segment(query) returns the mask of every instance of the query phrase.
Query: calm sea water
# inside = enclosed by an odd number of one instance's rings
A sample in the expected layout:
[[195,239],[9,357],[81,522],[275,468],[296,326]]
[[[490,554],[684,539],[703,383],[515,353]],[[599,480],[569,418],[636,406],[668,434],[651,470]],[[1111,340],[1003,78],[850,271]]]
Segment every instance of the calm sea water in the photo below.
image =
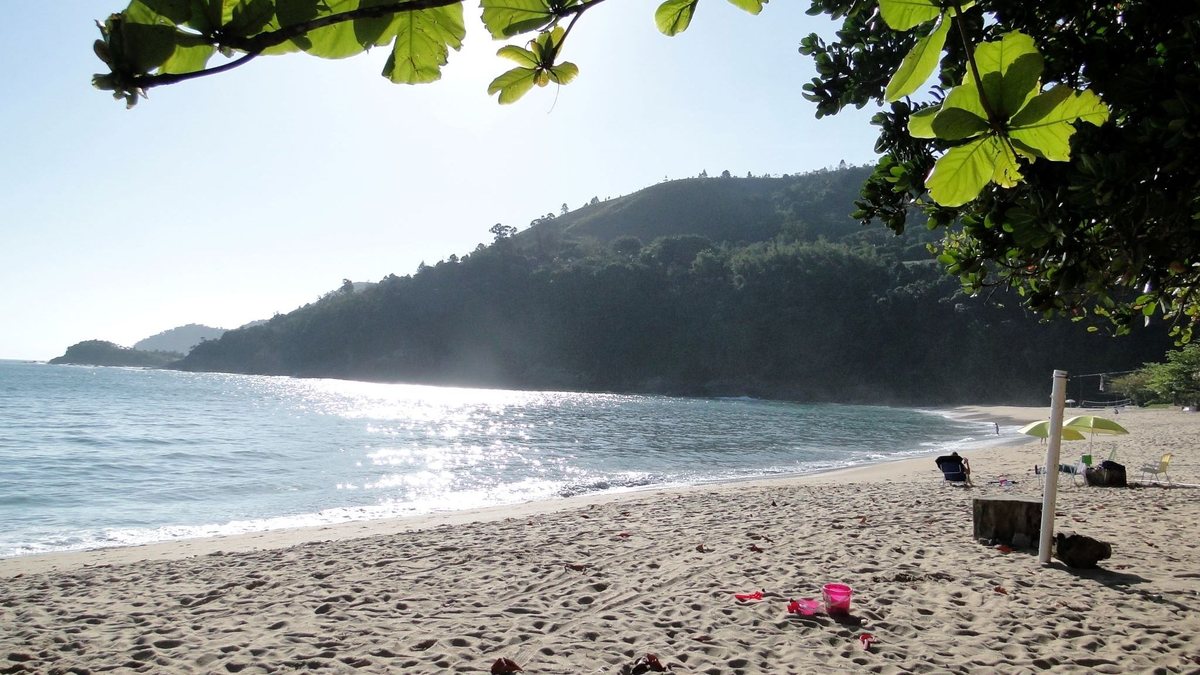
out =
[[929,454],[995,439],[991,426],[958,421],[930,412],[879,407],[796,404],[766,401],[468,389],[117,368],[95,368],[0,361],[0,557],[100,547],[545,500],[587,493],[817,471],[917,454]]

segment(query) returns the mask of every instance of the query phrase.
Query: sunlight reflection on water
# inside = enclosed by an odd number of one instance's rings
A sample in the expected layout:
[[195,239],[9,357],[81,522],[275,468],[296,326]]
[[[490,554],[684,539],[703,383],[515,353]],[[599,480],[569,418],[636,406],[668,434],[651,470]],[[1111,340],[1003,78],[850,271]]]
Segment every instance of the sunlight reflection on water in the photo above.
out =
[[0,376],[14,385],[0,393],[0,460],[8,469],[0,475],[0,555],[100,546],[490,506],[594,492],[811,471],[912,454],[929,454],[989,430],[913,410],[849,406],[813,406],[776,402],[456,388],[271,377],[0,363]]

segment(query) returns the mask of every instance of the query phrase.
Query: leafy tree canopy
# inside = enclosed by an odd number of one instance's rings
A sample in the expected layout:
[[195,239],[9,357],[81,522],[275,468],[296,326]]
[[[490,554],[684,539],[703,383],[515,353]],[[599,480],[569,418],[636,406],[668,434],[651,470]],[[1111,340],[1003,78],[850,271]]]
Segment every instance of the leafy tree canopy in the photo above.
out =
[[[864,188],[856,216],[865,221],[877,219],[900,233],[916,208],[928,215],[928,226],[945,228],[938,258],[974,293],[994,285],[1014,286],[1030,308],[1051,315],[1106,317],[1122,333],[1136,320],[1161,314],[1177,320],[1177,337],[1187,340],[1200,313],[1196,289],[1200,274],[1200,169],[1195,162],[1200,128],[1200,71],[1196,48],[1200,30],[1200,7],[1194,3],[1039,1],[998,0],[970,3],[882,0],[879,6],[888,25],[874,19],[875,4],[840,0],[815,0],[812,9],[844,20],[836,42],[827,43],[814,35],[805,39],[800,50],[814,59],[819,75],[805,88],[823,116],[847,107],[887,101],[886,109],[874,117],[882,159]],[[942,67],[925,96],[911,96],[932,73],[931,60]],[[972,87],[985,91],[991,110],[979,109]],[[975,185],[981,186],[977,196],[961,199]],[[966,38],[947,39],[951,29]]]
[[[1051,315],[1107,317],[1118,331],[1127,331],[1135,320],[1160,315],[1177,320],[1178,337],[1186,341],[1200,316],[1200,171],[1193,159],[1200,148],[1200,61],[1195,50],[1200,31],[1200,6],[1193,2],[1022,0],[813,0],[809,11],[843,20],[832,43],[810,34],[799,50],[814,59],[818,75],[806,88],[819,116],[870,103],[886,106],[875,118],[881,160],[865,187],[855,215],[865,222],[879,220],[899,233],[918,210],[931,228],[944,228],[937,257],[973,294],[996,285],[1015,287],[1030,308]],[[133,105],[147,88],[223,72],[265,55],[299,51],[325,58],[344,58],[378,45],[391,47],[383,75],[394,82],[421,83],[437,80],[451,50],[459,50],[464,36],[464,0],[135,0],[105,21],[94,49],[110,70],[94,77],[94,84]],[[516,62],[487,88],[502,103],[512,103],[537,86],[570,83],[579,68],[558,58],[581,16],[605,0],[481,0],[482,22],[494,38],[519,42],[502,46],[497,54]],[[653,15],[663,34],[674,35],[688,28],[700,0],[664,0]],[[728,0],[748,12],[759,14],[768,0]],[[209,63],[218,52],[228,58],[217,66]]]
[[1178,350],[1171,351],[1166,354],[1166,361],[1158,363],[1147,363],[1139,370],[1119,378],[1113,382],[1113,388],[1129,396],[1138,403],[1161,402],[1194,406],[1200,401],[1200,344],[1191,343]]

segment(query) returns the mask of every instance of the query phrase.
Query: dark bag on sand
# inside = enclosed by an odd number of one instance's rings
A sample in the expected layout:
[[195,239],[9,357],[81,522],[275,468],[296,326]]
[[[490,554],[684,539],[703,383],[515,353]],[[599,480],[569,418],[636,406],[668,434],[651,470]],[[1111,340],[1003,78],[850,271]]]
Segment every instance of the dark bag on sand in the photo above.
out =
[[1085,473],[1085,478],[1088,486],[1109,487],[1127,487],[1127,479],[1125,466],[1112,461],[1103,461],[1099,467],[1088,468]]
[[1112,548],[1110,544],[1093,538],[1075,534],[1068,535],[1060,532],[1055,535],[1054,556],[1065,563],[1068,567],[1082,569],[1089,569],[1097,567],[1097,561],[1111,558]]

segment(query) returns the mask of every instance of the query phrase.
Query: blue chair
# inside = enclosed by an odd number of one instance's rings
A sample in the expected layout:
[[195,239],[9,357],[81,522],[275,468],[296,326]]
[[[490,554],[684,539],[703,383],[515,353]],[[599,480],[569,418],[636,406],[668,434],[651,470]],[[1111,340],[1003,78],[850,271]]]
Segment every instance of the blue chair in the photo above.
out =
[[951,484],[964,486],[969,485],[970,480],[969,473],[969,466],[964,458],[956,455],[951,455],[939,457],[934,461],[943,474],[944,481]]

